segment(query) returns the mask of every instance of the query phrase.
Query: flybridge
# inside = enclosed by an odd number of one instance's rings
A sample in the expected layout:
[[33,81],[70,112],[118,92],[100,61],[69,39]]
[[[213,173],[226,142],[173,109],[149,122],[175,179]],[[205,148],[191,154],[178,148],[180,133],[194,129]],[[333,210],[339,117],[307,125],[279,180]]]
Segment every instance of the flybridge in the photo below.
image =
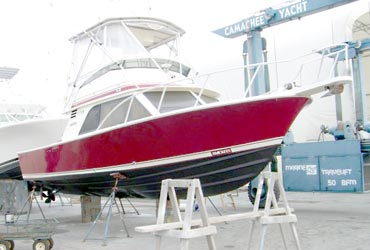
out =
[[353,2],[358,0],[319,0],[321,1],[313,0],[301,0],[299,1],[291,1],[277,8],[267,8],[252,16],[242,20],[240,22],[232,24],[214,31],[213,32],[221,36],[228,38],[232,38],[240,36],[247,33],[251,31],[258,30],[292,20],[292,19],[296,19],[328,9],[338,6]]

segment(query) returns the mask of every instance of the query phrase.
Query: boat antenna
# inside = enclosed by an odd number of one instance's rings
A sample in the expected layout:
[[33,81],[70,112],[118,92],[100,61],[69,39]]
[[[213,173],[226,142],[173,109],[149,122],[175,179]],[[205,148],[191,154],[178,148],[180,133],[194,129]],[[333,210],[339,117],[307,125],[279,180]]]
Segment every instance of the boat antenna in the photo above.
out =
[[151,16],[151,12],[152,8],[150,0],[148,0],[148,16]]

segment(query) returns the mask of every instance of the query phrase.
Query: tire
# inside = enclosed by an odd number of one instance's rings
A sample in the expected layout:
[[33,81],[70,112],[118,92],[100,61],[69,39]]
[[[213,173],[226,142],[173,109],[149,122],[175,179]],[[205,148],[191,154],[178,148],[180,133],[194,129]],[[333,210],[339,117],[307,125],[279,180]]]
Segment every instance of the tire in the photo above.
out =
[[48,239],[49,243],[49,249],[52,249],[54,245],[54,242],[52,238],[50,238]]
[[49,240],[45,240],[37,239],[39,240],[35,240],[33,244],[33,250],[50,250],[50,244]]
[[[249,183],[248,188],[248,195],[250,202],[254,205],[257,192],[257,187],[252,187],[251,183]],[[266,184],[263,184],[261,196],[259,206],[259,208],[265,208],[265,205],[267,197],[267,192],[268,190]],[[277,184],[275,182],[274,189],[274,193],[277,201],[279,200],[280,196],[280,192]]]
[[12,240],[8,240],[9,244],[10,242],[10,246],[9,250],[13,250],[15,245],[14,241]]
[[10,250],[10,242],[4,240],[0,240],[0,250]]

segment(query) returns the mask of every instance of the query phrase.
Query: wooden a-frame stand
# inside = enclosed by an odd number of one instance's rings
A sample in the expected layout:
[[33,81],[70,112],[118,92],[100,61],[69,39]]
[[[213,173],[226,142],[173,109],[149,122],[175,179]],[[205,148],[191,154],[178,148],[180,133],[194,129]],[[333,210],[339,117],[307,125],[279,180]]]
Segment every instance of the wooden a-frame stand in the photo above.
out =
[[[268,187],[266,200],[265,207],[262,214],[252,220],[252,224],[249,235],[248,250],[250,249],[252,236],[257,219],[261,225],[261,236],[259,250],[262,250],[264,247],[265,238],[267,230],[267,226],[270,224],[279,224],[280,229],[284,245],[286,250],[288,249],[287,246],[286,238],[281,224],[288,223],[292,231],[295,241],[297,249],[301,250],[301,248],[295,224],[297,221],[296,215],[292,214],[292,209],[289,207],[285,191],[282,182],[282,178],[278,172],[273,172],[267,171],[261,173],[259,177],[256,197],[253,209],[253,213],[258,213],[263,185],[264,184]],[[277,184],[279,189],[281,198],[282,198],[284,207],[281,213],[277,214],[271,214],[271,208],[274,210],[279,209],[277,201],[274,190],[275,184]]]
[[[216,250],[213,234],[217,233],[216,227],[210,225],[206,209],[202,190],[199,179],[185,180],[175,180],[167,179],[162,182],[161,192],[160,197],[158,210],[157,225],[153,225],[157,227],[165,223],[165,217],[167,197],[169,197],[174,213],[175,219],[183,224],[180,228],[158,231],[155,233],[156,237],[156,249],[159,250],[161,246],[162,237],[165,236],[175,237],[180,239],[181,246],[181,250],[187,250],[189,246],[189,240],[196,237],[205,236],[210,250]],[[174,188],[187,188],[187,195],[184,219],[181,216],[176,193]],[[198,203],[202,221],[201,226],[192,229],[192,219],[194,203],[194,199]]]
[[[153,232],[156,236],[156,250],[160,250],[162,236],[170,236],[180,238],[181,242],[181,250],[187,250],[189,245],[189,239],[202,236],[207,236],[209,250],[216,250],[213,234],[217,233],[216,229],[212,224],[230,221],[249,219],[253,220],[249,235],[248,250],[250,249],[254,228],[257,220],[261,225],[261,234],[259,250],[263,250],[266,236],[267,228],[268,224],[279,224],[285,248],[287,250],[287,242],[283,231],[282,224],[288,223],[293,233],[297,249],[301,250],[300,244],[295,226],[297,219],[296,215],[292,214],[293,210],[289,207],[282,181],[281,175],[277,172],[266,171],[261,173],[259,177],[257,192],[255,201],[253,211],[244,213],[227,215],[208,218],[205,206],[202,190],[198,179],[186,180],[172,180],[170,179],[162,181],[162,185],[159,204],[157,221],[157,225],[152,225],[136,227],[135,230],[139,232],[146,233]],[[175,190],[175,187],[188,188],[184,221],[181,217],[180,211]],[[167,199],[168,195],[177,220],[178,221],[165,223],[165,212]],[[261,195],[264,183],[268,187],[267,194],[267,198],[264,210],[259,210]],[[201,214],[201,219],[192,220],[194,197],[199,205],[199,210]],[[275,182],[278,186],[283,202],[283,207],[278,207],[274,191]]]

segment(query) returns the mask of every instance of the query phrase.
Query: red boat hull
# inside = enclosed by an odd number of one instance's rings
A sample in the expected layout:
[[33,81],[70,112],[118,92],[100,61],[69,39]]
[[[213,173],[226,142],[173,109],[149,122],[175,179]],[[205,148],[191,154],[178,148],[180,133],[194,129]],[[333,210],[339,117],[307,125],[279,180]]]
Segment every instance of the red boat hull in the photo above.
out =
[[113,184],[113,180],[109,173],[119,172],[129,177],[119,184],[122,196],[127,195],[142,197],[157,197],[159,193],[161,180],[168,178],[200,178],[206,196],[225,192],[240,187],[255,177],[271,159],[276,148],[299,112],[310,99],[302,97],[281,97],[271,99],[236,103],[223,106],[215,106],[157,118],[140,123],[114,129],[60,144],[19,154],[20,166],[24,179],[42,182],[46,187],[59,189],[64,192],[84,194],[108,195]]

